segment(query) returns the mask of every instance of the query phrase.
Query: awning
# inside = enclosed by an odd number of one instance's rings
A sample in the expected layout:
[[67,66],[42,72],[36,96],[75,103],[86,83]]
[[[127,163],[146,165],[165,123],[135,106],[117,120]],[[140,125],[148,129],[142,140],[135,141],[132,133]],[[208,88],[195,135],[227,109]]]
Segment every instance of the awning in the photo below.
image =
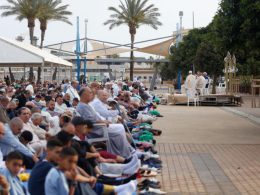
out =
[[[169,50],[171,45],[176,43],[176,38],[177,32],[174,32],[173,37],[173,38],[167,40],[159,43],[142,48],[136,50],[136,51],[145,53],[157,55],[166,57],[169,56]],[[187,30],[183,30],[182,34],[183,36],[187,35],[190,30],[188,28]]]
[[89,53],[91,54],[90,55],[96,56],[94,57],[96,58],[98,56],[105,56],[118,54],[127,52],[131,51],[131,49],[127,49],[113,46],[101,43],[94,41],[90,41],[90,42],[92,46],[94,51]]
[[47,52],[39,48],[26,43],[15,41],[17,40],[12,40],[1,37],[0,38],[0,66],[3,67],[28,67],[49,66],[64,66],[71,67],[74,65],[73,64],[69,62]]

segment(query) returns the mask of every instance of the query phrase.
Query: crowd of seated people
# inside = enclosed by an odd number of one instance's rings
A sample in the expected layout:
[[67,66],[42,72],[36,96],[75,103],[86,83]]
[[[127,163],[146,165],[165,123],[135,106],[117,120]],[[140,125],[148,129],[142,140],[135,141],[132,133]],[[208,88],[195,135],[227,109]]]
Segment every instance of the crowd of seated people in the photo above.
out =
[[[160,183],[155,179],[136,179],[141,178],[151,178],[157,175],[162,167],[158,154],[154,147],[156,143],[154,136],[159,136],[162,131],[152,128],[152,124],[157,118],[162,116],[156,109],[158,105],[154,102],[154,98],[140,82],[122,81],[107,82],[103,84],[97,82],[81,85],[76,81],[65,80],[62,84],[45,82],[41,84],[18,82],[10,85],[0,82],[0,184],[0,194],[22,195],[27,194],[35,195],[54,194],[62,195],[71,194],[81,195],[88,194],[120,194],[124,195],[137,193],[144,194],[165,194],[160,189]],[[21,179],[22,173],[29,174],[29,179]]]

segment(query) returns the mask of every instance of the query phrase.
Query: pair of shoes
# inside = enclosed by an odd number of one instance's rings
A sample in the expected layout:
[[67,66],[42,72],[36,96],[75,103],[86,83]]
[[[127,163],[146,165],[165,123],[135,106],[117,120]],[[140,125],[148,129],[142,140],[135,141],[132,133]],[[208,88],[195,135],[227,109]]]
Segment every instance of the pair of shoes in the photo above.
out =
[[147,160],[142,162],[143,165],[148,165],[150,167],[154,167],[158,169],[161,169],[162,167],[161,163],[157,163],[149,159]]
[[149,167],[148,165],[144,165],[140,167],[140,170],[148,170],[153,171],[158,173],[162,171],[161,170],[157,168],[153,167]]
[[149,180],[145,180],[148,182],[143,182],[138,184],[137,186],[139,190],[140,191],[144,190],[150,187],[156,189],[160,189],[161,187],[161,185],[150,181]]
[[142,180],[139,184],[151,183],[155,184],[160,185],[160,181],[159,181],[155,178],[149,178]]
[[156,116],[158,117],[164,117],[164,116],[160,114],[158,115]]
[[162,164],[162,161],[159,159],[150,157],[150,158],[145,160],[145,158],[143,162],[143,163],[150,162],[157,164]]
[[157,151],[152,147],[146,147],[148,148],[144,148],[145,153],[146,152],[149,151],[153,153],[153,154],[157,154],[159,152]]
[[156,158],[154,159],[159,159],[160,156],[157,154],[153,154],[152,152],[146,151],[148,152],[143,152],[143,155],[146,157],[143,159]]
[[153,177],[157,176],[157,172],[149,170],[140,170],[140,174],[144,177]]
[[160,136],[162,133],[162,131],[157,129],[148,129],[148,131],[149,131],[155,136]]
[[149,187],[139,192],[139,194],[150,194],[148,193],[157,194],[166,194],[166,192],[159,190],[161,189],[156,189]]

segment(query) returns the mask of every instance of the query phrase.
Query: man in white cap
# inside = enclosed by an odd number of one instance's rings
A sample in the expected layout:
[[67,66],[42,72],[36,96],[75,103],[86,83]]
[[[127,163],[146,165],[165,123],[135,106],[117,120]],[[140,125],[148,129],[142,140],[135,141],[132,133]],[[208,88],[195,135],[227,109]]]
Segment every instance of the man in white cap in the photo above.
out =
[[189,71],[189,75],[187,77],[185,81],[185,89],[190,89],[195,88],[195,82],[196,78],[192,73],[192,71]]
[[72,81],[71,84],[67,89],[66,93],[68,93],[70,97],[70,103],[72,104],[74,98],[76,98],[80,99],[77,89],[77,88],[79,84],[79,82],[77,81]]

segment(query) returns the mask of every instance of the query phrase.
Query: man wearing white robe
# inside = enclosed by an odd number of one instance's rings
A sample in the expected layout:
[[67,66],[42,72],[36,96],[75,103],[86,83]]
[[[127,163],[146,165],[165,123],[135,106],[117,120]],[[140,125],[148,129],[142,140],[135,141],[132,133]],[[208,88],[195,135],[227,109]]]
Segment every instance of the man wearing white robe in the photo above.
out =
[[79,95],[77,91],[77,86],[78,88],[79,82],[77,81],[72,81],[70,86],[68,86],[66,93],[68,93],[70,96],[70,103],[72,104],[74,98],[76,98],[80,99]]
[[46,147],[46,140],[40,140],[39,138],[34,131],[32,127],[30,122],[29,122],[31,114],[31,111],[27,108],[23,108],[25,109],[20,110],[18,114],[19,114],[19,118],[23,121],[23,127],[22,132],[25,131],[29,131],[31,132],[33,136],[33,140],[30,142],[30,146],[36,151],[37,155],[41,155],[45,149]]
[[97,112],[104,118],[107,120],[111,120],[110,119],[115,117],[118,116],[119,112],[116,110],[109,110],[108,108],[107,101],[109,97],[109,95],[106,91],[102,90],[99,90],[97,93],[97,98],[94,99],[90,104],[95,110]]

